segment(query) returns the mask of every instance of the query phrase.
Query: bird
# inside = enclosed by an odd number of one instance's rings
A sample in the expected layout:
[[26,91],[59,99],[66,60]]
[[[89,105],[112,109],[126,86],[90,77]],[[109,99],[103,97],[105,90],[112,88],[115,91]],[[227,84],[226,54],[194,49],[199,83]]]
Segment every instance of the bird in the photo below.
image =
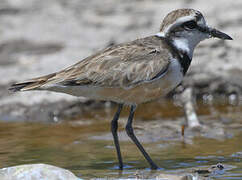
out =
[[79,97],[80,96],[96,100],[102,100],[114,102],[119,105],[111,123],[111,130],[117,155],[120,171],[124,166],[119,143],[118,134],[118,120],[124,105],[130,107],[130,111],[125,129],[127,134],[143,155],[149,164],[151,169],[158,169],[159,167],[150,157],[137,138],[134,132],[132,124],[135,111],[138,105],[147,102],[153,101],[165,96],[179,85],[187,72],[192,60],[194,48],[203,40],[211,38],[218,38],[224,40],[233,40],[230,36],[218,30],[207,25],[204,17],[200,11],[186,8],[174,10],[167,14],[161,23],[158,33],[131,41],[107,47],[67,68],[54,73],[13,84],[9,89],[14,92],[19,91],[44,90],[64,93]]

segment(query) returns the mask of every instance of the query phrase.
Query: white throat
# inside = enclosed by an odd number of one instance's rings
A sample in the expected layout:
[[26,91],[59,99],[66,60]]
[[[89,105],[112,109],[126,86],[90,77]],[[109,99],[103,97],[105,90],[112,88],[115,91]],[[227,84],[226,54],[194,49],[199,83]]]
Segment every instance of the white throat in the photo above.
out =
[[170,37],[174,46],[179,50],[185,53],[192,59],[193,53],[193,52],[195,48],[199,43],[200,42],[205,39],[208,38],[208,34],[207,33],[203,33],[198,31],[190,31],[192,32],[187,32],[182,34],[176,35],[178,36]]
[[185,53],[189,56],[190,59],[192,59],[193,53],[195,47],[198,43],[197,41],[197,43],[193,41],[186,39],[188,38],[180,37],[176,37],[172,39],[172,42],[175,47],[180,51],[184,52]]

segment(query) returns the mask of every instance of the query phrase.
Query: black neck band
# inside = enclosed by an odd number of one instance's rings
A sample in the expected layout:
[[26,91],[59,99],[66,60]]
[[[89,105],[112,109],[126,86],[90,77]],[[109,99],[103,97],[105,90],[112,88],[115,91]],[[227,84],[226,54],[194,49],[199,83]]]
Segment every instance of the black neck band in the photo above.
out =
[[177,49],[169,38],[164,38],[166,37],[162,38],[165,40],[168,45],[172,48],[173,52],[175,52],[178,57],[177,57],[180,64],[183,70],[183,74],[185,75],[191,63],[192,59],[193,58],[190,58],[187,54],[187,53],[180,51]]

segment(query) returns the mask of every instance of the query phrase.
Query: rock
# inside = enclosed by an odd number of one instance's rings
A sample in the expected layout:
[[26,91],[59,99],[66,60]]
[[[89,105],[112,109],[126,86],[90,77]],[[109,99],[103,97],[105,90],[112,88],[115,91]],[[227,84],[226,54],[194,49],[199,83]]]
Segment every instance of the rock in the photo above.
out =
[[179,174],[179,175],[161,174],[157,176],[156,175],[156,179],[167,180],[201,180],[206,180],[211,175],[221,174],[224,170],[224,165],[220,163],[219,163],[215,165],[213,165],[210,167],[205,167],[201,169],[193,169],[195,170],[189,169],[185,170],[186,172],[187,173],[183,172],[185,175]]
[[205,167],[193,170],[193,172],[201,175],[204,174],[208,174],[206,175],[211,174],[219,174],[223,172],[225,168],[223,164],[219,163],[218,164],[210,166],[211,167]]
[[27,165],[22,165],[4,168],[0,169],[0,179],[3,180],[38,180],[42,179],[49,180],[76,180],[80,179],[78,178],[71,172],[65,169],[50,165],[46,164],[31,164]]

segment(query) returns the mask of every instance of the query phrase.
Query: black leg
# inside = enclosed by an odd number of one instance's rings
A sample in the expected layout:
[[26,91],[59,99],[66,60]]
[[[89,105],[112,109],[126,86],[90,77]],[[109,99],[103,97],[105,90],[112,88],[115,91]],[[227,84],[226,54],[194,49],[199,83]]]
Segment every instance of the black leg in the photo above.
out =
[[111,122],[111,131],[113,136],[114,142],[116,149],[117,154],[119,162],[119,167],[121,171],[123,168],[123,163],[121,154],[120,149],[118,137],[117,133],[118,125],[118,121],[123,105],[124,104],[119,104],[118,109],[114,116],[113,120]]
[[128,121],[126,125],[126,131],[128,135],[136,145],[139,149],[150,165],[151,169],[158,169],[158,167],[152,160],[148,154],[142,146],[136,137],[133,130],[132,125],[133,118],[136,107],[135,105],[132,105],[130,111],[129,118],[128,116]]

